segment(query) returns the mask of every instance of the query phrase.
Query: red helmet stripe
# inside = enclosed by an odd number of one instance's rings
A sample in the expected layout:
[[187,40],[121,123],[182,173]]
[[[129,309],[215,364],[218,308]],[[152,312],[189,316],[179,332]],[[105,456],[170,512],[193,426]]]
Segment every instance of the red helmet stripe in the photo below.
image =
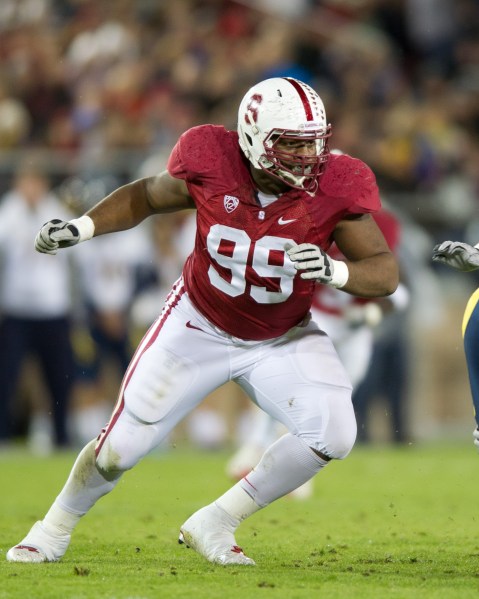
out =
[[314,121],[313,114],[311,105],[303,88],[298,82],[297,80],[290,78],[283,78],[293,85],[293,86],[299,95],[304,107],[305,112],[307,121]]

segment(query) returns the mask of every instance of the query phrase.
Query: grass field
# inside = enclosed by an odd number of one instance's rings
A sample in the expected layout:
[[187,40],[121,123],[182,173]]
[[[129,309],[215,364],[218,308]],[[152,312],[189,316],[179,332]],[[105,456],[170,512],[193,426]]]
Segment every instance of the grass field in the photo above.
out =
[[314,498],[300,502],[285,498],[254,515],[240,527],[236,540],[257,563],[254,568],[224,567],[209,564],[191,550],[177,544],[178,527],[193,511],[215,498],[230,485],[223,471],[227,455],[179,448],[150,456],[124,477],[113,493],[102,499],[78,525],[67,553],[60,563],[32,565],[6,563],[4,556],[9,547],[21,539],[35,520],[42,517],[65,480],[75,455],[67,453],[40,459],[19,451],[0,453],[0,598],[76,599],[235,598],[335,599],[366,598],[477,599],[479,591],[479,497],[474,477],[479,469],[479,458],[471,442],[463,445],[411,445],[399,448],[376,446],[355,448],[347,460],[332,464],[316,478]]

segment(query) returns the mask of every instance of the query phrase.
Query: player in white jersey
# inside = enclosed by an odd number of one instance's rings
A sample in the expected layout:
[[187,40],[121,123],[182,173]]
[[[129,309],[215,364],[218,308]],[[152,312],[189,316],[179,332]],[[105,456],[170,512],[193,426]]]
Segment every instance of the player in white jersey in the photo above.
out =
[[[126,372],[112,417],[105,430],[82,450],[65,485],[44,518],[36,523],[24,539],[6,553],[9,561],[42,562],[59,560],[67,549],[74,526],[96,501],[115,487],[122,474],[155,448],[177,423],[217,387],[234,379],[258,406],[283,423],[289,432],[269,447],[255,469],[215,501],[193,514],[180,528],[180,539],[212,563],[254,565],[237,544],[234,534],[241,521],[306,482],[333,460],[347,457],[355,442],[356,430],[350,382],[328,336],[308,320],[315,284],[330,285],[364,297],[387,296],[398,286],[398,265],[371,214],[381,207],[374,175],[363,162],[348,156],[330,156],[327,146],[331,131],[320,96],[307,85],[291,78],[274,78],[259,83],[247,92],[239,108],[237,133],[212,124],[196,127],[183,134],[170,155],[166,172],[121,186],[81,217],[70,222],[50,221],[38,232],[36,249],[51,254],[91,237],[131,228],[151,215],[191,208],[197,209],[197,233],[194,248],[161,313],[140,344]],[[334,241],[346,259],[332,260],[326,252]]]

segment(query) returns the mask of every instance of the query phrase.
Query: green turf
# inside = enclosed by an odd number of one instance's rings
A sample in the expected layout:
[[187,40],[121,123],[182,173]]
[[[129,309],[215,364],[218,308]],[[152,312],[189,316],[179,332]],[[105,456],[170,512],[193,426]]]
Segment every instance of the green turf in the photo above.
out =
[[474,478],[479,468],[479,457],[471,443],[461,445],[407,446],[399,448],[376,446],[355,448],[347,460],[332,464],[316,478],[314,498],[301,502],[285,498],[253,516],[240,527],[236,540],[258,564],[255,568],[214,566],[177,542],[178,527],[191,513],[220,494],[230,485],[223,471],[227,455],[176,449],[149,457],[124,476],[118,487],[98,504],[78,525],[68,552],[60,563],[35,565],[6,563],[3,556],[10,546],[21,539],[35,520],[42,517],[67,476],[75,455],[65,454],[43,459],[33,458],[21,451],[0,453],[0,598],[77,599],[230,598],[341,599],[358,598],[377,599],[463,599],[479,597],[479,498]]

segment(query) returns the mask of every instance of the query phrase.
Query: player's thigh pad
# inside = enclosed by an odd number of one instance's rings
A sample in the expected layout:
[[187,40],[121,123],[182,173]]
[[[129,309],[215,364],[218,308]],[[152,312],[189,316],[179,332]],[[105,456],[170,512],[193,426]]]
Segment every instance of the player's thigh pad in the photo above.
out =
[[286,426],[290,432],[302,438],[308,445],[332,458],[343,459],[351,450],[354,444],[357,432],[355,415],[351,400],[352,388],[347,374],[329,338],[312,324],[307,329],[301,330],[292,339],[269,348],[266,356],[253,367],[247,375],[238,381],[259,405],[263,409]]
[[154,343],[143,352],[130,366],[126,374],[123,393],[125,405],[137,418],[146,423],[155,423],[164,418],[187,397],[199,375],[200,370],[199,365],[187,358],[178,355],[163,347],[158,343]]
[[153,325],[140,344],[125,375],[121,395],[126,406],[137,418],[146,423],[153,423],[161,421],[168,417],[169,422],[175,424],[196,406],[210,392],[228,380],[230,374],[229,355],[225,348],[224,342],[219,336],[188,325],[191,319],[195,322],[199,315],[192,307],[188,299],[183,295],[178,305]]

